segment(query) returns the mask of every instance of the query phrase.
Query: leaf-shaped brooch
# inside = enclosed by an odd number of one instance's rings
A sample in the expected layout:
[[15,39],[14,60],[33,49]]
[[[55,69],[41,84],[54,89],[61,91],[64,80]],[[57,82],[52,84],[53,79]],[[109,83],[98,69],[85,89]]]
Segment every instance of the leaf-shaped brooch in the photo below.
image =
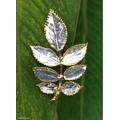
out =
[[[54,94],[53,98],[51,100],[55,101],[56,100],[57,100],[61,92],[66,95],[70,96],[75,94],[84,86],[81,86],[73,81],[81,77],[84,73],[86,69],[86,65],[75,65],[78,63],[83,59],[86,53],[87,47],[87,43],[83,44],[78,44],[73,46],[66,50],[66,51],[62,56],[61,53],[61,49],[62,51],[67,41],[67,29],[65,24],[64,23],[56,13],[52,10],[50,10],[48,16],[44,29],[46,38],[48,41],[50,45],[55,51],[55,53],[52,49],[43,47],[41,46],[30,46],[32,50],[33,55],[39,63],[43,64],[46,66],[52,67],[57,66],[59,65],[60,67],[59,73],[52,69],[47,67],[34,67],[33,70],[36,77],[42,82],[38,84],[37,85],[43,93],[50,94]],[[72,66],[68,68],[63,72],[63,65],[66,66]],[[68,82],[63,82],[66,81]]]

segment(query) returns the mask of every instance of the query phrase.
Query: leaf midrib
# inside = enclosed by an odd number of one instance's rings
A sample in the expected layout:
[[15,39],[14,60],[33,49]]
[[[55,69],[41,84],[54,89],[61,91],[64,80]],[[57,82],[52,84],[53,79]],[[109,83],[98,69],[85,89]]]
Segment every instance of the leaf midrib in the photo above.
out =
[[81,0],[79,2],[79,6],[76,19],[75,26],[75,28],[73,36],[72,45],[74,45],[75,37],[76,39],[77,28],[79,20],[79,15],[80,17],[79,13],[80,15],[81,2]]

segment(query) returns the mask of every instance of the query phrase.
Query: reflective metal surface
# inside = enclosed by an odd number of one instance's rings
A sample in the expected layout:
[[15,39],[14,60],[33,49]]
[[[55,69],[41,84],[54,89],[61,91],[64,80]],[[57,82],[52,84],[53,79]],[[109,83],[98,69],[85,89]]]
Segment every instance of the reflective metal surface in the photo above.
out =
[[46,39],[47,39],[51,46],[52,47],[57,51],[58,51],[62,50],[67,40],[67,29],[65,25],[61,19],[55,14],[53,10],[50,10],[47,21],[45,25],[45,28],[44,28]]
[[78,65],[70,67],[69,68],[65,70],[64,75],[64,79],[67,80],[74,80],[80,78],[84,73],[86,69],[86,65]]
[[60,63],[59,59],[54,51],[48,48],[46,48],[39,46],[30,46],[32,50],[34,56],[37,60],[39,62],[47,66],[50,66],[51,67],[59,65]]
[[[62,51],[67,41],[67,30],[66,26],[60,17],[52,10],[50,10],[47,20],[44,27],[45,36],[49,43],[51,47],[55,50],[56,50],[55,53],[52,49],[46,48],[39,46],[30,46],[32,51],[33,55],[38,62],[45,65],[46,66],[52,67],[60,65],[59,66],[59,74],[54,70],[50,68],[46,67],[34,67],[33,70],[35,75],[38,79],[42,81],[42,82],[37,85],[43,93],[50,94],[54,94],[53,98],[52,99],[53,101],[57,100],[61,92],[66,95],[70,96],[75,94],[83,87],[76,83],[71,81],[68,80],[72,80],[75,80],[81,77],[84,73],[86,69],[86,65],[75,65],[78,63],[83,59],[86,53],[87,49],[87,43],[85,44],[78,44],[73,46],[66,50],[66,52],[62,55],[61,49]],[[64,70],[63,66],[73,66],[68,68],[67,68],[63,74],[63,70]],[[65,82],[65,80],[67,80],[69,81]],[[57,56],[58,54],[59,56],[59,57]],[[56,85],[55,83],[56,81]]]
[[71,47],[68,49],[66,49],[68,50],[64,53],[63,58],[61,63],[64,65],[69,66],[74,65],[81,61],[84,57],[86,53],[87,48],[87,44],[77,44],[79,45],[75,45]]
[[42,81],[47,82],[54,82],[58,81],[59,77],[59,74],[54,70],[50,68],[44,67],[34,67],[33,70],[36,77]]
[[43,93],[50,94],[54,94],[56,92],[57,88],[57,87],[54,83],[50,83],[42,82],[41,83],[37,85]]
[[80,89],[81,88],[80,85],[74,82],[65,82],[62,87],[62,92],[66,95],[70,96],[76,94]]

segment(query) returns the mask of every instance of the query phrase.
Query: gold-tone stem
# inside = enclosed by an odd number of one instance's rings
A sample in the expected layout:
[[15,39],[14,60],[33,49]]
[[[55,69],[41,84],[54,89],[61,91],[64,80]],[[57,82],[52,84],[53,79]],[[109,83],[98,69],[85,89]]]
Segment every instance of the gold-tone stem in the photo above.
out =
[[[62,76],[62,64],[60,64],[60,77],[62,78],[60,78],[58,86],[57,91],[51,100],[53,101],[57,101],[61,91],[61,87],[63,79],[61,76]],[[61,57],[61,52],[59,52],[59,57],[61,60],[62,55]]]

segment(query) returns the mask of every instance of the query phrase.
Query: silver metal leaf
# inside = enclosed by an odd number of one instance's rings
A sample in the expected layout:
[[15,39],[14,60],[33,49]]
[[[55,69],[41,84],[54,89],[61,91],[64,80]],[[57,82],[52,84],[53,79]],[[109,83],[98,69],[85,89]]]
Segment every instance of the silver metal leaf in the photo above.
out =
[[74,80],[80,78],[84,73],[86,69],[86,65],[78,65],[70,67],[69,68],[65,70],[64,75],[64,79],[67,80]]
[[62,87],[61,90],[63,94],[64,92],[64,94],[69,96],[74,95],[84,86],[81,86],[78,84],[74,82],[65,82]]
[[52,50],[48,48],[46,48],[39,46],[30,46],[32,50],[34,57],[36,58],[38,62],[43,64],[47,66],[53,67],[59,65],[60,63],[59,59],[55,52]]
[[45,28],[44,29],[46,38],[50,44],[52,48],[53,47],[56,51],[58,51],[62,50],[67,40],[67,30],[66,26],[56,13],[52,10],[49,11],[51,12],[49,12],[47,20],[45,24]]
[[46,67],[34,67],[33,70],[36,77],[42,81],[47,82],[55,82],[59,80],[59,74],[54,70],[50,68]]
[[57,88],[57,86],[53,83],[41,82],[41,83],[37,85],[43,93],[50,94],[54,94],[56,92]]
[[75,45],[73,46],[68,49],[67,50],[64,54],[63,57],[62,61],[60,62],[64,65],[69,66],[74,65],[81,61],[84,57],[86,53],[87,47],[87,43],[85,44],[81,44]]

